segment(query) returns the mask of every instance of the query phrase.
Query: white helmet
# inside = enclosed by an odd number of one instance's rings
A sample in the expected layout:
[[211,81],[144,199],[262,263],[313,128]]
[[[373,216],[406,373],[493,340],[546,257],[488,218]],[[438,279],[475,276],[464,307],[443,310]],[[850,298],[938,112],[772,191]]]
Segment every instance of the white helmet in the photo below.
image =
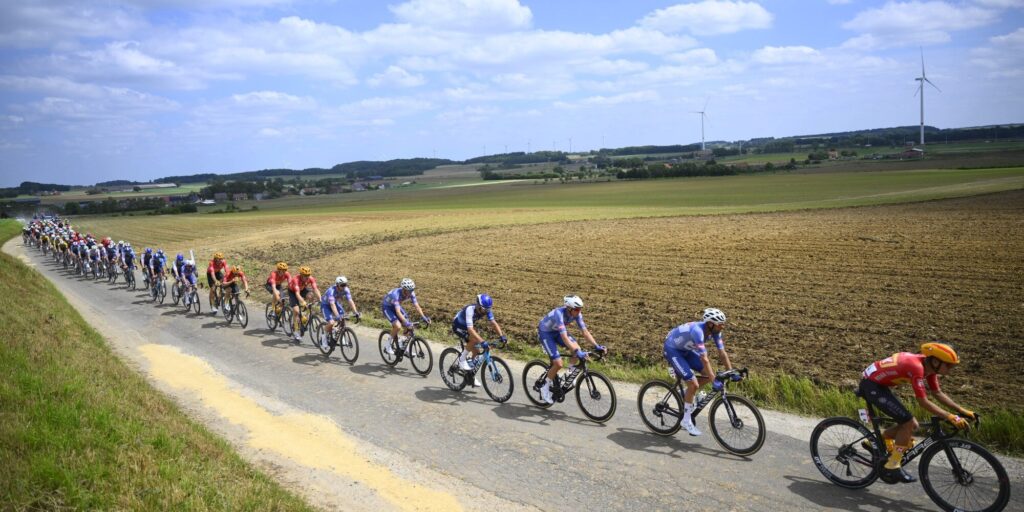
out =
[[724,324],[726,321],[726,317],[724,313],[720,310],[716,308],[705,308],[702,317],[704,322],[712,322],[716,324]]
[[343,286],[348,284],[348,279],[344,276],[338,276],[335,281],[335,284],[339,286]]
[[185,265],[192,266],[194,267],[195,265],[195,261],[192,259],[189,259],[185,260]]
[[563,298],[565,307],[572,309],[583,308],[583,302],[581,298],[572,294],[571,296],[566,296]]
[[400,287],[403,289],[409,291],[413,291],[416,286],[413,280],[409,278],[404,278],[401,280]]

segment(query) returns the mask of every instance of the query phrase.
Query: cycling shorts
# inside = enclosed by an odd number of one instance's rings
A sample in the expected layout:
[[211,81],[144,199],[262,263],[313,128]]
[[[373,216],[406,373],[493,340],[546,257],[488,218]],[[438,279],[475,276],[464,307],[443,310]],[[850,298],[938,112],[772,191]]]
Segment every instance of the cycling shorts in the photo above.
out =
[[299,300],[299,295],[289,289],[288,291],[289,303],[290,307],[299,307],[301,304]]
[[195,286],[197,281],[195,274],[191,273],[183,276],[183,280],[193,286]]
[[232,282],[231,284],[226,287],[226,288],[230,289],[232,293],[237,295],[239,293],[238,284],[237,282]]
[[680,350],[667,344],[663,348],[663,356],[669,363],[678,377],[684,381],[688,381],[692,380],[696,377],[695,373],[701,373],[704,367],[700,356],[697,352],[690,350]]
[[341,305],[337,303],[336,304],[339,314],[335,316],[328,302],[328,304],[321,303],[321,311],[325,322],[337,321],[340,320],[342,315],[344,315],[344,311]]
[[401,312],[402,316],[408,321],[409,321],[408,315],[404,309],[399,305],[391,305],[393,306],[382,305],[381,308],[383,314],[391,324],[399,320],[396,310]]
[[[274,291],[275,286],[272,286],[268,281],[264,286],[265,290],[272,296],[274,295]],[[284,292],[284,284],[279,282],[276,286],[277,292]]]
[[[558,348],[559,346],[566,347],[560,335],[560,331],[538,331],[539,339],[543,349],[552,362],[561,358]],[[570,340],[576,342],[575,338],[569,336]]]
[[214,273],[207,272],[208,285],[212,290],[216,282],[219,283],[223,280],[224,275],[224,271],[218,271]]
[[890,417],[898,423],[902,424],[914,419],[913,415],[892,392],[890,388],[877,383],[868,379],[862,379],[859,386],[859,390],[864,399],[877,408],[881,412]]
[[451,328],[453,333],[460,339],[463,344],[468,343],[469,334],[466,326],[461,324],[457,322],[453,322]]

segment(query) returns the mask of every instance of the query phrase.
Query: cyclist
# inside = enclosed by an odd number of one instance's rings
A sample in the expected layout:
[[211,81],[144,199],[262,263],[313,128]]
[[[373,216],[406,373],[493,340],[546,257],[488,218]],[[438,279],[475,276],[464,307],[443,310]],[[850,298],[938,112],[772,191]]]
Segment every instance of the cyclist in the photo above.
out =
[[156,284],[158,280],[163,280],[165,276],[166,262],[166,257],[161,249],[157,249],[156,253],[151,258],[149,264],[149,271],[151,278],[151,284],[154,290],[156,289]]
[[[859,387],[860,392],[865,399],[898,423],[882,433],[887,449],[891,450],[889,458],[884,467],[882,477],[888,483],[910,483],[917,480],[901,468],[902,455],[912,446],[912,434],[919,425],[913,415],[892,392],[890,388],[905,383],[910,383],[916,398],[921,407],[932,414],[945,418],[958,429],[969,429],[968,419],[977,419],[973,412],[960,406],[940,390],[939,377],[948,374],[960,361],[957,354],[951,346],[944,343],[933,342],[921,344],[920,353],[901,352],[873,363],[864,370]],[[949,414],[926,397],[929,391],[940,403],[953,410],[958,411],[959,415]]]
[[136,256],[130,244],[131,243],[126,243],[122,255],[122,259],[123,263],[122,267],[125,272],[127,282],[127,276],[128,272],[135,269],[135,260]]
[[573,371],[565,378],[570,379],[575,376],[576,366],[580,360],[585,359],[587,355],[573,337],[568,334],[566,324],[570,322],[576,323],[584,338],[595,347],[598,352],[606,352],[606,348],[595,341],[584,321],[582,314],[583,302],[580,297],[573,295],[563,297],[563,306],[554,309],[547,313],[540,321],[538,325],[538,336],[543,349],[552,362],[543,385],[540,391],[542,400],[550,404],[555,403],[551,387],[558,372],[565,366],[558,349],[559,345],[568,348],[573,354],[572,359]]
[[152,248],[146,246],[142,259],[142,270],[144,274],[145,279],[144,280],[147,288],[152,283],[151,279],[150,270],[150,263],[153,256]]
[[182,296],[183,303],[187,306],[191,305],[191,291],[195,288],[198,278],[196,265],[194,259],[186,259],[182,265],[180,271],[181,280],[185,285],[183,289]]
[[[476,357],[481,352],[475,347],[484,340],[474,327],[474,319],[485,316],[494,328],[501,342],[507,342],[507,338],[503,333],[500,326],[495,319],[493,311],[493,298],[487,293],[476,295],[475,303],[467,305],[458,312],[454,318],[451,327],[454,334],[464,343],[465,347],[458,359],[459,368],[464,371],[471,371]],[[479,376],[475,375],[474,386],[480,386]]]
[[244,291],[248,297],[249,291],[249,285],[242,266],[236,265],[229,269],[228,273],[224,277],[220,285],[225,291],[224,303],[229,305],[231,300],[238,292],[238,282],[241,281],[244,287]]
[[[725,349],[722,334],[726,318],[723,312],[716,308],[705,308],[700,321],[688,322],[678,326],[669,332],[663,344],[663,355],[668,362],[673,373],[686,383],[686,389],[684,393],[684,415],[681,423],[691,436],[698,436],[702,434],[693,422],[691,414],[695,406],[694,400],[699,387],[715,379],[707,355],[704,341],[710,338],[715,342],[720,357],[727,370],[732,370],[731,362]],[[714,388],[720,391],[722,383],[714,380]]]
[[208,287],[210,288],[209,297],[209,302],[211,310],[211,315],[216,316],[218,308],[214,305],[215,297],[215,292],[218,287],[214,285],[221,283],[228,265],[224,257],[223,253],[218,251],[214,253],[213,258],[211,259],[206,272]]
[[301,341],[304,330],[301,317],[300,306],[305,307],[307,303],[305,298],[314,291],[318,302],[323,300],[315,279],[311,274],[311,269],[307,266],[302,266],[299,271],[299,275],[292,277],[289,283],[289,293],[290,303],[293,312],[294,326],[293,337],[296,342]]
[[344,313],[344,309],[341,305],[341,298],[344,298],[348,303],[354,315],[358,319],[362,317],[353,301],[351,292],[348,286],[348,279],[344,276],[338,276],[335,281],[335,285],[327,289],[322,296],[320,304],[321,308],[321,312],[326,322],[326,334],[322,334],[320,341],[321,345],[326,349],[328,340],[337,320],[341,318]]
[[288,271],[288,263],[279,260],[274,269],[268,277],[265,284],[265,288],[272,296],[274,306],[281,302],[281,292],[289,286],[292,277]]
[[[424,314],[414,291],[416,286],[413,280],[409,278],[402,278],[399,287],[391,290],[384,296],[381,306],[382,313],[392,325],[391,334],[391,339],[397,339],[400,328],[411,329],[413,324],[408,320],[407,313],[400,304],[408,299],[414,305],[424,323],[430,325],[430,319]],[[385,352],[391,355],[395,353],[388,342],[385,346]]]
[[105,238],[104,241],[105,252],[104,257],[104,262],[108,270],[112,272],[115,267],[118,254],[118,247],[115,246],[110,238]]

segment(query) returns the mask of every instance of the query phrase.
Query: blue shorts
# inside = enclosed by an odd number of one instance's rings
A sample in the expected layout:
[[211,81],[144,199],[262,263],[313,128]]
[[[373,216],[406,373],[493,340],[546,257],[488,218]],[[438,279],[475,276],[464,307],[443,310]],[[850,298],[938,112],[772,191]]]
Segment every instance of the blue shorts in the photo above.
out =
[[197,281],[196,276],[195,274],[188,274],[184,276],[184,281],[188,282],[190,285],[195,286]]
[[457,322],[453,322],[451,327],[452,331],[463,343],[467,343],[469,335],[467,327]]
[[338,315],[334,315],[329,303],[321,303],[321,310],[325,322],[338,321],[344,315],[344,311],[340,304],[335,303],[339,313]]
[[685,381],[691,380],[695,378],[694,372],[701,373],[704,367],[699,354],[695,351],[675,349],[675,347],[665,346],[663,350],[663,355],[672,367],[679,378]]
[[[559,346],[564,347],[566,346],[561,337],[560,332],[556,331],[537,331],[542,348],[552,361],[562,358],[558,350]],[[576,342],[575,338],[568,336],[572,341]]]
[[408,315],[404,309],[400,305],[396,305],[392,306],[382,305],[381,308],[383,314],[392,325],[396,321],[398,321],[398,317],[396,311],[396,309],[401,311],[402,316],[408,321],[409,319]]

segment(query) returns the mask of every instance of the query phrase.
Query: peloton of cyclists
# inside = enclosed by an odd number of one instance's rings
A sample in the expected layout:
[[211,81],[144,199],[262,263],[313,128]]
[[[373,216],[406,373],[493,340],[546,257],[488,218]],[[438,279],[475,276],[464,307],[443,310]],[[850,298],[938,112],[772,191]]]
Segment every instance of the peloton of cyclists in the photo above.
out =
[[348,286],[348,279],[344,276],[338,276],[335,281],[335,284],[327,289],[322,296],[320,304],[321,312],[326,323],[326,333],[322,334],[319,342],[324,349],[328,348],[328,341],[336,323],[344,314],[344,309],[340,302],[343,297],[346,300],[353,314],[357,319],[362,318],[353,300],[351,292]]
[[[392,327],[390,335],[392,340],[396,339],[401,328],[408,330],[412,328],[412,322],[408,320],[408,316],[401,303],[408,300],[414,305],[424,323],[430,325],[430,320],[424,313],[418,301],[415,291],[416,286],[414,281],[409,278],[402,278],[400,286],[389,291],[382,300],[381,310],[385,318],[391,323]],[[385,352],[391,355],[395,354],[390,343],[385,343]]]
[[[732,370],[731,362],[725,349],[722,334],[726,319],[725,315],[720,309],[708,308],[703,311],[701,320],[682,324],[671,330],[666,337],[663,346],[663,356],[669,364],[673,374],[687,385],[684,394],[684,415],[682,421],[683,426],[691,436],[700,436],[701,432],[692,421],[692,412],[695,406],[694,400],[699,387],[715,379],[707,355],[705,341],[709,338],[715,342],[719,356],[727,370]],[[717,390],[721,389],[722,383],[715,380],[713,386]]]
[[[958,429],[970,428],[968,421],[976,419],[975,413],[960,406],[940,390],[939,377],[948,374],[960,361],[958,355],[949,344],[933,342],[921,344],[920,353],[900,352],[871,364],[864,370],[859,386],[860,394],[869,402],[898,423],[882,433],[889,455],[882,474],[883,481],[890,483],[912,483],[917,479],[904,471],[901,465],[903,455],[912,445],[912,434],[919,425],[912,414],[890,389],[901,384],[909,383],[920,406],[930,413],[945,418]],[[929,392],[942,404],[959,414],[950,414],[926,398]]]
[[576,324],[585,339],[599,352],[606,352],[606,348],[595,341],[584,321],[582,313],[583,303],[582,298],[573,295],[563,297],[563,306],[554,309],[547,313],[540,321],[538,325],[538,336],[543,349],[552,362],[540,391],[542,400],[550,404],[554,404],[554,396],[551,388],[558,371],[565,366],[557,346],[567,347],[571,352],[573,369],[566,379],[572,380],[578,370],[575,366],[583,359],[587,358],[587,353],[582,350],[574,338],[568,334],[566,324],[572,322]]
[[[463,350],[458,359],[459,368],[464,371],[472,371],[475,363],[475,357],[481,352],[476,348],[483,340],[482,336],[478,333],[474,325],[476,320],[485,317],[491,324],[499,336],[499,340],[503,343],[507,342],[507,338],[503,333],[500,326],[496,320],[493,311],[493,299],[489,294],[483,293],[476,296],[475,302],[464,307],[454,317],[451,327],[452,331],[465,345]],[[473,385],[477,387],[481,385],[478,375],[474,374],[474,381]]]

